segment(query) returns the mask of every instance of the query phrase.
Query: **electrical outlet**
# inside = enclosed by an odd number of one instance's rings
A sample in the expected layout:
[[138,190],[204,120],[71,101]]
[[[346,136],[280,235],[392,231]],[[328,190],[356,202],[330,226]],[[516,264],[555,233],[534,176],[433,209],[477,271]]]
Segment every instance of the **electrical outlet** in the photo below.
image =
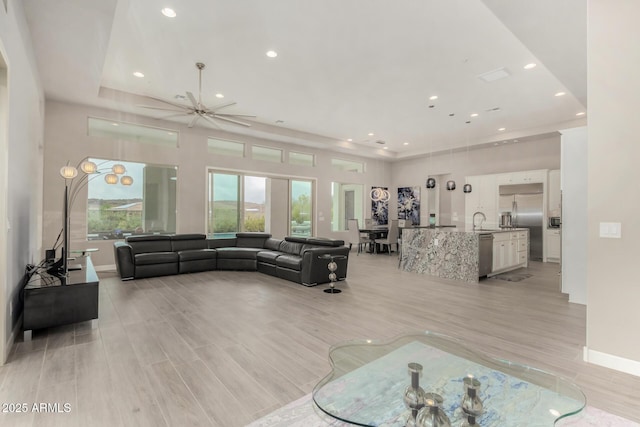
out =
[[434,246],[438,246],[438,239],[436,238],[433,240]]

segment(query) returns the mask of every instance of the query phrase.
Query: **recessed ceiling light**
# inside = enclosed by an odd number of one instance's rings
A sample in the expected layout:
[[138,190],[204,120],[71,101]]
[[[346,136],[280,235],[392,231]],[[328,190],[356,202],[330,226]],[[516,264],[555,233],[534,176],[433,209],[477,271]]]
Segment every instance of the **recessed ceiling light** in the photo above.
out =
[[348,138],[347,140],[348,142],[352,142],[354,140],[352,138]]
[[403,145],[405,146],[409,145],[409,142],[404,142]]
[[495,146],[499,145],[499,143],[497,142],[495,142],[494,145]]
[[513,142],[516,143],[520,141],[518,139],[514,139]]
[[374,133],[368,133],[368,136],[374,136]]
[[388,147],[386,146],[382,148],[385,150],[388,150]]
[[215,96],[215,97],[220,99],[224,98],[224,95],[220,93],[217,93]]
[[114,123],[111,124],[114,126],[119,126],[119,124],[114,122]]
[[470,117],[477,117],[478,115],[478,113],[474,113],[470,114]]
[[530,63],[526,65],[525,64],[524,69],[525,69],[529,70],[534,68],[538,65],[534,63]]
[[586,114],[585,112],[580,112],[576,113],[576,116],[582,116]]
[[510,141],[505,140],[504,142],[503,140],[503,144],[506,144]]
[[504,131],[507,129],[503,127],[501,128],[499,128],[498,131]]
[[438,99],[438,96],[436,95],[434,95],[429,98],[430,100],[434,100]]
[[167,17],[172,18],[176,17],[176,13],[173,9],[169,8],[163,8],[161,11],[162,14]]
[[145,75],[141,72],[137,71],[133,73],[134,76],[139,78],[143,78],[144,76]]
[[559,97],[563,96],[567,93],[560,91],[562,92],[558,92],[553,96]]
[[271,58],[274,58],[278,56],[278,53],[276,51],[270,50],[266,52],[266,55]]

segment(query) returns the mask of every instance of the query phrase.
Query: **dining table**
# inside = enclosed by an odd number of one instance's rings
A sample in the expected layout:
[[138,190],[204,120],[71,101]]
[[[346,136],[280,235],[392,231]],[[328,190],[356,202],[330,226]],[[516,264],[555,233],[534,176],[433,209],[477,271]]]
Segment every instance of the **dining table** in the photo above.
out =
[[388,232],[388,227],[374,227],[372,228],[365,228],[359,229],[359,233],[366,233],[369,237],[370,241],[372,242],[369,246],[368,253],[379,253],[380,249],[375,247],[375,239],[382,239],[386,237]]

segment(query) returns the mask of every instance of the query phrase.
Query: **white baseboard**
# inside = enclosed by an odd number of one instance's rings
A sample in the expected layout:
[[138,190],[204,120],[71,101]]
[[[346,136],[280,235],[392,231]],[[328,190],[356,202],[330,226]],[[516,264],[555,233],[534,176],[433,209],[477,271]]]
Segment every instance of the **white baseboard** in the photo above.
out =
[[5,348],[5,354],[2,355],[2,359],[0,365],[4,365],[7,361],[10,354],[13,349],[13,346],[15,342],[16,337],[22,330],[23,318],[23,314],[21,313],[7,341]]
[[625,358],[589,349],[585,346],[583,350],[583,357],[584,361],[633,375],[640,376],[640,361]]
[[112,265],[105,265],[95,266],[95,268],[96,272],[105,271],[116,271],[116,265],[114,264]]

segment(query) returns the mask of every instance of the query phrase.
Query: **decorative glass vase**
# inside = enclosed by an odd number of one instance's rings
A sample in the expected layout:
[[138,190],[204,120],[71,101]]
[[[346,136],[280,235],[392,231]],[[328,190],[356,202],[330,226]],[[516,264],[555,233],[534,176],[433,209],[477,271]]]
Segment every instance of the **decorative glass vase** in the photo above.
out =
[[467,415],[473,416],[475,418],[479,417],[483,412],[483,403],[478,395],[479,389],[481,385],[480,381],[472,376],[468,376],[463,379],[464,393],[461,405],[462,411]]
[[425,405],[418,413],[416,420],[416,427],[451,427],[450,420],[442,408],[432,399],[425,399]]
[[422,374],[423,366],[417,363],[409,363],[408,366],[409,374],[411,378],[411,383],[405,390],[403,398],[405,404],[411,411],[406,424],[406,427],[415,427],[416,425],[415,421],[419,410],[424,406],[426,392],[419,386],[419,379]]

